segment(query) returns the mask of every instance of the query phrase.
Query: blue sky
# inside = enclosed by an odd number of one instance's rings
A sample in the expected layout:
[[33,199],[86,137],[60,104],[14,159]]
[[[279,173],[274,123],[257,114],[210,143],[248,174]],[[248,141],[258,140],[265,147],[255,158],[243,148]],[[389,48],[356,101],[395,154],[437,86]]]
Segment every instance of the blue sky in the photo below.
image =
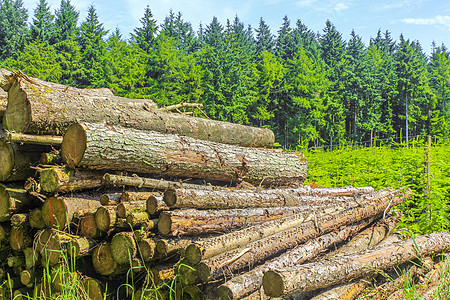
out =
[[[156,1],[140,0],[104,0],[100,1],[84,0],[71,0],[72,4],[80,11],[80,21],[84,20],[87,9],[91,3],[95,6],[100,19],[104,24],[106,29],[112,30],[118,27],[127,38],[135,27],[141,26],[139,20],[143,15],[146,6],[149,5],[157,22],[161,24],[171,8],[175,12],[181,12],[185,21],[190,21],[196,31],[200,22],[205,25],[209,24],[213,16],[217,16],[223,25],[229,19],[233,20],[236,15],[245,23],[257,28],[261,16],[268,24],[274,34],[282,24],[282,19],[286,14],[291,21],[291,25],[295,27],[295,23],[298,18],[309,28],[316,32],[321,32],[328,18],[347,41],[353,28],[366,44],[377,33],[378,29],[391,31],[393,39],[398,40],[401,33],[409,40],[419,40],[425,52],[430,53],[432,40],[439,45],[443,43],[450,49],[450,0],[293,0],[173,0],[160,0]],[[25,7],[29,10],[30,22],[38,0],[24,0]],[[52,12],[59,7],[60,0],[48,0]]]

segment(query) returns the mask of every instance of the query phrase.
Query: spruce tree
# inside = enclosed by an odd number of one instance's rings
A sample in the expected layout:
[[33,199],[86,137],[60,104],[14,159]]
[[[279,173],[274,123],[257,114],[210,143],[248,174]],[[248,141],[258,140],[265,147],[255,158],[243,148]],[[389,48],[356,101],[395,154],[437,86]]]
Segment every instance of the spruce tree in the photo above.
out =
[[61,0],[60,8],[56,11],[55,16],[55,35],[51,43],[59,43],[68,39],[74,36],[78,35],[78,30],[77,25],[79,16],[79,12],[75,8],[70,2],[70,0]]
[[257,34],[256,37],[256,51],[257,55],[260,55],[265,51],[273,53],[275,45],[274,38],[271,32],[270,33],[270,28],[265,22],[261,16],[259,23],[259,27],[255,30]]
[[0,2],[0,59],[14,59],[24,47],[29,37],[29,31],[26,23],[28,16],[27,10],[23,6],[23,0],[4,0]]
[[278,35],[276,40],[276,44],[275,51],[276,55],[286,62],[290,59],[293,59],[296,49],[295,41],[293,35],[292,29],[290,26],[290,21],[286,15],[283,19],[283,23],[278,32]]
[[140,20],[142,26],[134,29],[134,34],[132,34],[132,38],[133,42],[137,44],[143,50],[149,54],[154,47],[158,28],[156,21],[153,19],[153,15],[148,4],[144,12],[144,16]]
[[54,17],[51,13],[48,4],[46,0],[40,0],[34,12],[33,24],[31,26],[31,38],[34,40],[39,39],[45,43],[45,44],[49,44],[53,38],[55,31],[55,27],[53,23]]

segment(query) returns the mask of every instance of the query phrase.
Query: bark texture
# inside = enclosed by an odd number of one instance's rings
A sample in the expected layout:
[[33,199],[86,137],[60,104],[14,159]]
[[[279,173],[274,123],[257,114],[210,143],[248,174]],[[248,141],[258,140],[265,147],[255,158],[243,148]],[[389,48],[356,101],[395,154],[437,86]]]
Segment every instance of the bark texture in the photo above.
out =
[[324,287],[349,281],[376,272],[376,270],[384,270],[405,262],[414,259],[419,255],[425,256],[448,250],[450,246],[450,233],[442,232],[416,237],[413,241],[412,239],[379,249],[367,251],[357,255],[345,256],[326,261],[307,264],[284,269],[280,269],[266,272],[263,278],[263,285],[265,293],[269,296],[274,297],[278,297],[295,293]]
[[274,140],[274,135],[271,130],[187,116],[180,114],[174,114],[156,110],[152,105],[146,105],[150,101],[125,99],[113,96],[103,97],[97,97],[84,94],[69,93],[50,87],[48,83],[43,83],[20,76],[15,76],[11,79],[12,84],[8,92],[8,105],[4,118],[4,125],[6,129],[13,130],[17,132],[28,132],[52,134],[63,134],[68,126],[76,121],[99,122],[141,129],[192,137],[205,140],[212,140],[219,143],[232,144],[255,147],[272,147]]
[[61,167],[53,167],[45,169],[40,172],[40,185],[42,190],[49,193],[65,193],[82,190],[98,188],[104,185],[102,173],[82,170],[72,170]]
[[32,199],[23,188],[11,187],[7,187],[0,185],[0,222],[9,221],[12,214],[24,211],[29,208],[32,203]]
[[373,188],[369,187],[357,188],[353,187],[335,188],[311,188],[309,185],[294,189],[282,189],[252,190],[215,190],[211,191],[205,190],[181,189],[171,189],[165,192],[164,196],[164,200],[169,206],[181,208],[186,207],[206,209],[248,208],[257,207],[279,207],[288,206],[331,205],[340,202],[357,204],[365,198],[373,194]]
[[32,135],[13,132],[7,131],[4,136],[5,140],[6,140],[11,143],[18,143],[44,145],[60,146],[62,142],[62,136],[42,135]]
[[87,123],[77,123],[70,126],[64,136],[61,153],[65,162],[72,168],[79,166],[91,169],[108,169],[146,173],[156,173],[174,176],[215,180],[222,181],[244,181],[261,184],[301,184],[306,176],[306,160],[302,154],[282,153],[269,150],[250,148],[221,144],[184,137],[177,136],[101,124]]

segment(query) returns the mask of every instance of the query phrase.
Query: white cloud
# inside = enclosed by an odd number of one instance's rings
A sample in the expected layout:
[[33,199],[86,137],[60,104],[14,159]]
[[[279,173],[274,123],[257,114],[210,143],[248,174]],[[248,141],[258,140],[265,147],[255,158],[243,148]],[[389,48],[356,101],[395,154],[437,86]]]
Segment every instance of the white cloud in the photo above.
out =
[[341,3],[343,2],[336,4],[334,9],[336,10],[334,11],[339,11],[346,10],[350,8],[350,6],[345,3]]
[[406,18],[402,19],[403,24],[404,23],[418,25],[432,25],[441,27],[445,27],[446,29],[450,30],[450,16],[443,16],[439,15],[432,18]]
[[316,11],[323,12],[329,14],[346,10],[351,8],[352,1],[350,0],[344,0],[340,2],[336,3],[334,2],[336,1],[328,1],[308,0],[300,0],[295,2],[295,6],[303,8],[307,7],[315,10]]

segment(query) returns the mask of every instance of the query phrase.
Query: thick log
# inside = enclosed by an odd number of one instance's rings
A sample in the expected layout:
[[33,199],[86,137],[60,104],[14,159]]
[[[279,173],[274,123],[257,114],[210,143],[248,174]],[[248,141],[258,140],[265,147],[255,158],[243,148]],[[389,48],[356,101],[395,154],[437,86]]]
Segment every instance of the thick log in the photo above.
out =
[[29,223],[32,228],[42,229],[46,226],[43,219],[42,214],[42,212],[40,208],[36,208],[32,210],[31,209],[29,216]]
[[408,197],[412,192],[409,190],[400,189],[395,191],[383,190],[375,193],[373,197],[368,198],[360,203],[360,206],[351,207],[344,210],[340,209],[329,210],[325,208],[307,217],[300,215],[294,215],[279,219],[274,220],[216,237],[204,240],[191,245],[186,250],[186,258],[193,264],[197,264],[202,258],[206,259],[227,251],[242,247],[250,243],[292,228],[298,231],[311,230],[321,232],[325,232],[337,227],[357,222],[364,219],[371,217],[387,209],[400,203]]
[[111,206],[100,206],[97,210],[95,214],[95,220],[96,226],[99,230],[103,231],[107,231],[114,228],[117,220],[117,213],[116,208],[115,208]]
[[63,140],[62,136],[44,135],[34,135],[19,133],[9,131],[5,131],[4,139],[10,143],[32,144],[41,145],[59,146],[62,144],[62,140]]
[[360,254],[341,257],[326,261],[300,265],[291,268],[281,269],[265,272],[263,279],[263,285],[265,293],[269,296],[274,297],[278,297],[299,292],[311,290],[349,281],[353,279],[365,276],[377,271],[391,268],[401,263],[414,259],[419,255],[426,256],[448,250],[450,246],[450,233],[442,232],[421,236],[396,244],[375,250],[370,250]]
[[45,201],[42,207],[42,217],[45,224],[49,227],[55,227],[56,229],[63,230],[72,220],[76,214],[82,214],[82,212],[95,212],[101,204],[99,200],[94,200],[78,198],[68,197],[48,197]]
[[335,204],[337,201],[350,202],[357,204],[365,198],[373,193],[373,187],[356,188],[352,187],[336,188],[312,188],[308,186],[304,186],[296,189],[272,189],[257,191],[259,190],[216,190],[212,191],[204,190],[178,189],[169,189],[164,194],[164,200],[168,206],[180,208],[187,207],[193,208],[210,209],[245,208],[264,207],[302,206],[313,205],[320,205]]
[[64,160],[71,168],[81,166],[91,169],[107,169],[146,173],[156,173],[179,177],[198,178],[230,182],[231,181],[246,181],[251,183],[268,185],[273,184],[302,184],[306,176],[306,160],[302,154],[286,153],[262,149],[248,148],[193,139],[188,137],[150,132],[116,126],[109,126],[98,123],[75,123],[68,128],[64,136],[61,153]]
[[149,262],[153,259],[156,248],[156,244],[154,240],[152,239],[144,238],[146,239],[141,239],[138,243],[138,251],[141,257],[144,262]]
[[141,100],[124,100],[115,96],[105,97],[92,97],[85,95],[76,95],[49,88],[47,83],[43,84],[35,84],[33,80],[29,80],[20,75],[10,79],[12,84],[8,92],[8,105],[4,117],[4,128],[18,132],[28,132],[52,134],[59,134],[64,133],[68,126],[76,121],[95,122],[101,122],[105,121],[109,124],[120,125],[135,128],[192,137],[205,140],[212,140],[219,143],[232,144],[255,147],[272,147],[274,140],[274,135],[271,130],[212,120],[187,116],[180,114],[165,113],[145,106],[130,106],[129,102],[137,102],[146,103]]
[[32,202],[31,198],[23,188],[7,187],[0,185],[0,222],[9,220],[11,215],[19,212],[23,211],[31,206]]
[[[309,240],[303,244],[297,246],[291,250],[257,267],[250,271],[239,276],[234,277],[218,288],[217,292],[219,299],[238,299],[248,295],[262,287],[262,278],[265,272],[271,269],[276,269],[281,267],[298,265],[315,257],[323,251],[332,246],[340,243],[344,241],[350,236],[356,233],[370,223],[370,220],[364,220],[357,223],[343,227],[336,231],[331,232]],[[203,272],[207,274],[206,278],[209,280],[211,276],[211,268],[205,263],[207,267]]]
[[[172,236],[193,235],[198,235],[212,233],[224,233],[235,230],[273,220],[278,219],[296,214],[301,214],[306,217],[325,206],[300,206],[298,207],[279,207],[261,208],[239,209],[209,210],[186,209],[182,210],[164,211],[159,214],[158,229],[159,233]],[[335,207],[339,209],[339,206],[327,206],[327,208]]]
[[129,176],[117,175],[106,173],[103,178],[106,183],[116,186],[120,187],[125,186],[133,186],[141,188],[150,188],[162,190],[166,190],[170,188],[178,188],[201,189],[215,189],[220,187],[216,187],[209,185],[204,185],[192,184],[176,181],[172,181],[160,179],[147,178],[135,176]]
[[75,237],[68,242],[66,247],[70,256],[76,258],[89,255],[91,254],[98,243],[93,239],[86,237]]
[[121,274],[127,271],[130,265],[121,265],[116,262],[113,258],[111,248],[111,244],[104,242],[97,246],[94,250],[92,254],[92,260],[94,268],[96,272],[102,275],[107,276],[112,275]]
[[18,181],[25,180],[30,174],[31,176],[30,167],[34,161],[39,159],[21,151],[21,147],[14,145],[14,146],[2,139],[0,139],[0,181]]
[[78,228],[79,234],[82,236],[90,238],[98,238],[100,237],[105,233],[98,228],[97,228],[96,224],[95,213],[93,212],[86,212],[81,218]]
[[162,197],[160,196],[151,196],[147,198],[146,203],[146,211],[151,215],[158,215],[163,211],[169,210],[170,209],[162,199]]
[[40,186],[43,191],[50,193],[65,193],[82,190],[98,188],[104,185],[102,173],[89,171],[75,170],[66,169],[62,167],[50,167],[52,168],[47,168],[40,171]]
[[146,211],[146,201],[135,201],[131,202],[122,202],[117,205],[117,216],[121,218],[126,218],[130,213],[140,211]]
[[115,262],[119,264],[126,264],[130,262],[136,256],[137,252],[137,244],[135,240],[134,236],[132,232],[121,232],[116,234],[115,234],[111,241],[111,250],[112,256]]

